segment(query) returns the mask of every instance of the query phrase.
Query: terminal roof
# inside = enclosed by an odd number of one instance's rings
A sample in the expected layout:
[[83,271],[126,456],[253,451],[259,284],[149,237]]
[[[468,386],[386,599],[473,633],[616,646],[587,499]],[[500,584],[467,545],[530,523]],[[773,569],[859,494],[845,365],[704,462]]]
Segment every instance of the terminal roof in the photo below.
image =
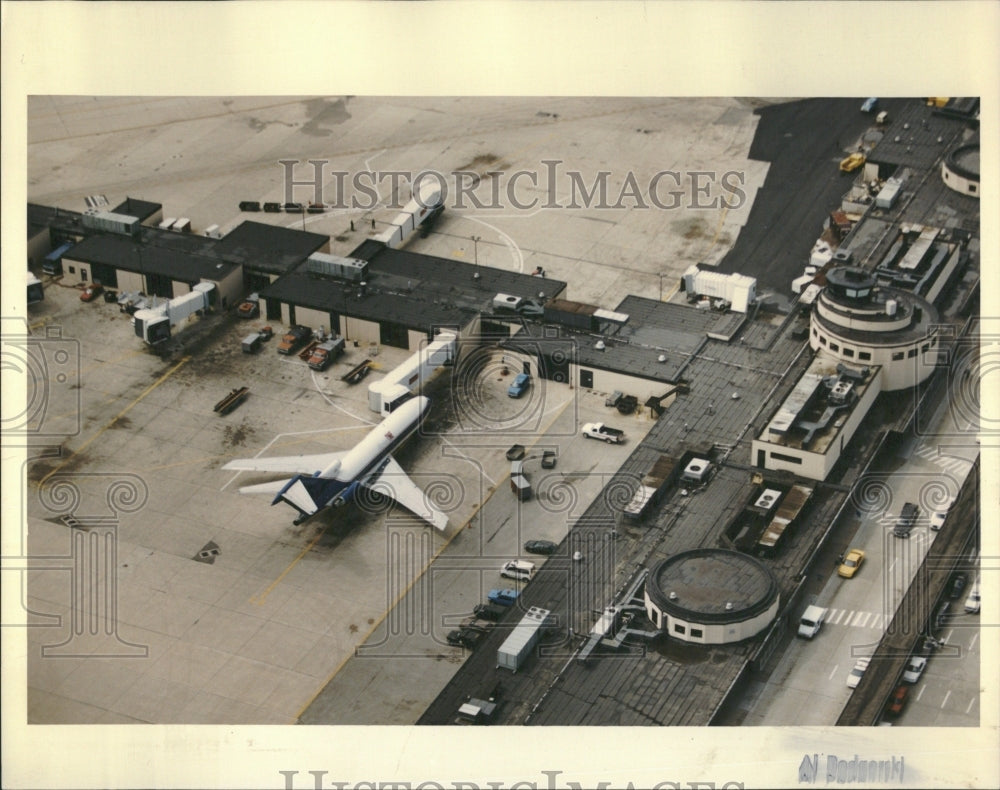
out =
[[[195,283],[202,279],[217,280],[224,278],[237,268],[236,264],[224,262],[215,257],[202,255],[153,244],[140,243],[128,237],[109,234],[102,234],[89,237],[77,244],[69,255],[72,259],[93,264],[101,264],[144,274],[153,274],[189,283]],[[203,241],[206,237],[192,237]]]
[[124,201],[111,210],[113,213],[136,217],[141,221],[144,221],[158,212],[162,210],[162,204],[129,197],[126,197]]
[[284,274],[292,270],[313,253],[329,245],[329,236],[259,222],[245,221],[228,233],[219,242],[216,249],[218,255],[227,261],[242,264],[250,269],[270,274]]

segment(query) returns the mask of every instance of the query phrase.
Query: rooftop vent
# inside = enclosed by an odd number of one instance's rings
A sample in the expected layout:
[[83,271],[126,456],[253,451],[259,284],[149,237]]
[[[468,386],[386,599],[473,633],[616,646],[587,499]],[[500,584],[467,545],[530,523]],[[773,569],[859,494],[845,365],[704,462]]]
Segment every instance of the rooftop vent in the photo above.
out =
[[605,350],[606,346],[603,340],[599,340],[595,343],[594,348],[601,351]]
[[676,592],[672,591],[669,594],[669,599],[672,600],[676,600],[678,596]]
[[777,502],[781,491],[773,489],[765,489],[755,503],[755,507],[766,510],[770,510]]
[[660,354],[658,357],[657,361],[660,363],[665,363],[667,358],[664,354]]
[[733,608],[733,603],[727,601],[725,605],[726,612],[727,611],[731,611]]

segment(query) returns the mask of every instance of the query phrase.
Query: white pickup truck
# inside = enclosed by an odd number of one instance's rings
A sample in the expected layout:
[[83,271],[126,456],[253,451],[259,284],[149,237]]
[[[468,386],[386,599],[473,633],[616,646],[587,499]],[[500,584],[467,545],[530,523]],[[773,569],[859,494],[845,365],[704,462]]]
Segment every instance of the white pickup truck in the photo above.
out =
[[585,437],[595,439],[602,440],[609,443],[622,443],[625,439],[625,434],[621,430],[609,427],[602,423],[587,423],[582,427],[582,432]]

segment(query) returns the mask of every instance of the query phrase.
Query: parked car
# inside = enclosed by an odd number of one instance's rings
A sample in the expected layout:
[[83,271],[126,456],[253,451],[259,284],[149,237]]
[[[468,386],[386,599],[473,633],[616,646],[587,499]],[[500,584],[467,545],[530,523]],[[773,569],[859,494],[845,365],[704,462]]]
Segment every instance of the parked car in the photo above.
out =
[[852,548],[847,552],[838,568],[838,575],[844,578],[852,578],[864,562],[865,557],[865,553],[862,549]]
[[508,588],[503,589],[491,589],[487,596],[488,600],[492,603],[504,606],[509,606],[513,605],[520,593],[516,590]]
[[968,574],[964,572],[956,572],[952,577],[948,594],[950,599],[959,599],[967,586]]
[[507,393],[510,398],[520,398],[529,388],[531,380],[530,374],[522,373],[517,375],[509,387]]
[[964,608],[964,612],[971,614],[978,614],[980,611],[980,589],[978,581],[973,586],[968,596],[965,601]]
[[870,663],[870,658],[866,657],[859,659],[851,670],[847,677],[846,685],[852,689],[856,688]]
[[90,302],[103,292],[103,287],[100,283],[94,282],[84,288],[80,295],[80,300],[84,302]]
[[938,531],[943,527],[947,513],[944,511],[936,511],[931,514],[929,521],[929,528],[933,531]]
[[528,553],[544,555],[549,555],[555,552],[557,548],[557,544],[551,541],[543,540],[531,540],[524,543],[524,551]]
[[885,711],[886,715],[895,718],[901,715],[908,699],[910,687],[907,685],[899,685],[891,695]]
[[943,628],[946,623],[950,613],[950,601],[944,601],[940,603],[935,611],[934,618],[934,628],[937,630]]
[[519,581],[528,581],[533,577],[536,567],[534,563],[522,560],[514,560],[506,563],[501,567],[500,576],[513,579]]
[[544,450],[540,464],[543,469],[551,469],[556,466],[557,456],[556,452],[553,450]]
[[493,621],[497,621],[505,614],[506,610],[504,607],[488,603],[486,604],[477,604],[474,608],[473,613],[475,617],[485,620]]
[[906,683],[915,684],[919,679],[926,666],[928,659],[923,656],[911,656],[908,661],[903,675],[903,679]]
[[446,635],[446,640],[450,645],[463,647],[472,650],[482,640],[485,635],[484,631],[473,628],[462,628],[460,629],[451,631]]

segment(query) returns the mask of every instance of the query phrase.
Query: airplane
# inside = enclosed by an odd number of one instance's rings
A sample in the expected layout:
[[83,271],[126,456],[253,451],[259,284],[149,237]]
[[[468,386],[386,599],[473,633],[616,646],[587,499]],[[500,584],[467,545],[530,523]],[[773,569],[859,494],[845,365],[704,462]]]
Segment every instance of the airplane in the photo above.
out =
[[426,396],[418,396],[400,405],[351,450],[326,454],[240,459],[225,464],[221,469],[228,470],[294,473],[291,479],[243,487],[240,494],[275,494],[272,506],[282,501],[296,509],[300,514],[294,523],[299,524],[326,507],[341,507],[351,501],[360,486],[389,497],[438,529],[445,530],[449,517],[433,505],[408,476],[391,454],[413,434],[426,414],[430,401]]

